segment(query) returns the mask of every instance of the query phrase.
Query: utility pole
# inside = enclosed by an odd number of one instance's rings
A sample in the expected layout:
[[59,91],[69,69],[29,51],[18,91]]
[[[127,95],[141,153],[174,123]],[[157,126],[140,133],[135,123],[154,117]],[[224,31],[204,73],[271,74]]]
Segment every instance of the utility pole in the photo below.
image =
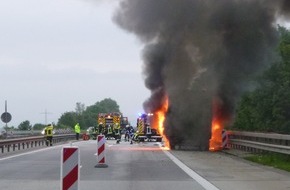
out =
[[40,114],[44,114],[45,118],[45,125],[47,125],[47,115],[49,114],[53,114],[51,112],[47,112],[46,108],[45,111]]

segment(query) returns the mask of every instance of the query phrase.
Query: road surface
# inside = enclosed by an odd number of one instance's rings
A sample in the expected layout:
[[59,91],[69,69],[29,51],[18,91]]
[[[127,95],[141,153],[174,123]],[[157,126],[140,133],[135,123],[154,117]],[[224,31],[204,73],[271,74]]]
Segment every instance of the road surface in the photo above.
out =
[[[221,153],[181,151],[167,151],[160,148],[160,144],[152,142],[136,144],[131,145],[127,142],[122,142],[118,144],[113,140],[106,141],[106,160],[107,168],[96,168],[97,162],[96,151],[97,153],[97,142],[92,140],[88,141],[81,141],[72,143],[73,146],[78,146],[80,151],[80,178],[79,189],[84,190],[98,189],[103,190],[109,190],[113,189],[124,190],[186,190],[190,189],[201,190],[242,190],[247,189],[268,190],[285,190],[290,189],[290,177],[289,173],[258,165]],[[70,146],[70,144],[43,148],[30,152],[5,156],[0,158],[0,190],[53,190],[60,189],[61,149],[65,146]]]

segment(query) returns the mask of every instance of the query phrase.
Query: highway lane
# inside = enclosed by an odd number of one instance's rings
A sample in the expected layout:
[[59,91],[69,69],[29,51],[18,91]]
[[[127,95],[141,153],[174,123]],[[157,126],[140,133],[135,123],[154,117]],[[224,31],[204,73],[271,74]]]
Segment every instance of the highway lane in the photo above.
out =
[[[80,171],[80,189],[84,190],[97,189],[107,190],[116,188],[119,190],[141,190],[145,189],[160,190],[164,189],[169,190],[185,190],[190,189],[203,190],[205,188],[187,174],[168,157],[160,148],[156,143],[149,143],[135,144],[131,145],[127,142],[122,142],[116,145],[115,141],[107,141],[106,148],[106,164],[108,164],[108,168],[94,168],[97,164],[96,154],[97,150],[97,145],[96,141],[81,141],[72,144],[79,147],[80,151],[81,166]],[[60,145],[37,150],[32,152],[0,159],[0,185],[1,189],[10,190],[43,190],[60,189],[60,172],[61,150],[64,145]]]
[[[106,146],[106,162],[109,168],[94,168],[97,164],[96,151],[97,153],[97,141],[90,140],[72,143],[80,148],[81,167],[80,168],[80,189],[85,190],[97,189],[140,190],[164,190],[181,190],[186,189],[205,190],[242,190],[246,189],[253,190],[290,190],[290,173],[279,170],[269,167],[259,165],[222,153],[183,151],[164,151],[155,143],[144,143],[131,145],[127,142],[122,142],[118,144],[114,141],[107,141]],[[34,152],[15,154],[0,158],[0,190],[53,190],[60,189],[60,173],[61,151],[63,146],[68,146],[70,144],[36,149]]]

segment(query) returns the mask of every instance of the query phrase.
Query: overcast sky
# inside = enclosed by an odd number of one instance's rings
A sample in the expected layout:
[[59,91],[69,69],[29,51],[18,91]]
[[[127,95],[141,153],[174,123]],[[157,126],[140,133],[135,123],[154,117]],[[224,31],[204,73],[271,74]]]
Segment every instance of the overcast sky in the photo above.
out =
[[[57,122],[59,117],[67,111],[74,111],[77,101],[89,106],[106,98],[111,98],[117,101],[123,114],[129,117],[130,122],[135,122],[138,113],[143,111],[142,103],[149,97],[149,92],[144,85],[142,73],[142,62],[140,54],[143,45],[134,36],[125,32],[112,22],[112,16],[118,1],[63,0],[0,0],[0,79],[1,83],[0,104],[1,115],[5,110],[5,100],[7,100],[8,111],[12,116],[12,120],[8,125],[17,127],[22,121],[29,120],[32,125],[36,123],[45,123],[45,110],[47,110],[47,122]],[[6,125],[2,121],[0,126]]]

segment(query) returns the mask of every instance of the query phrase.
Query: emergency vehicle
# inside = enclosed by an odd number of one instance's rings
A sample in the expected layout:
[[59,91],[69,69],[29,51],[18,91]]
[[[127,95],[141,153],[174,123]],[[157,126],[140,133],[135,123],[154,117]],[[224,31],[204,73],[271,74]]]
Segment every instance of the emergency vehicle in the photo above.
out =
[[140,114],[140,115],[137,119],[137,130],[133,140],[141,142],[148,141],[153,141],[160,142],[162,141],[162,137],[159,133],[157,129],[153,128],[152,129],[153,118],[153,114],[149,113],[148,114],[144,113],[145,114]]
[[112,112],[114,113],[99,113],[98,116],[98,123],[99,127],[101,124],[102,128],[101,131],[99,128],[99,133],[103,133],[107,139],[113,138],[116,139],[121,139],[121,132],[124,127],[128,124],[128,119],[127,117],[123,117],[121,113],[117,112]]

